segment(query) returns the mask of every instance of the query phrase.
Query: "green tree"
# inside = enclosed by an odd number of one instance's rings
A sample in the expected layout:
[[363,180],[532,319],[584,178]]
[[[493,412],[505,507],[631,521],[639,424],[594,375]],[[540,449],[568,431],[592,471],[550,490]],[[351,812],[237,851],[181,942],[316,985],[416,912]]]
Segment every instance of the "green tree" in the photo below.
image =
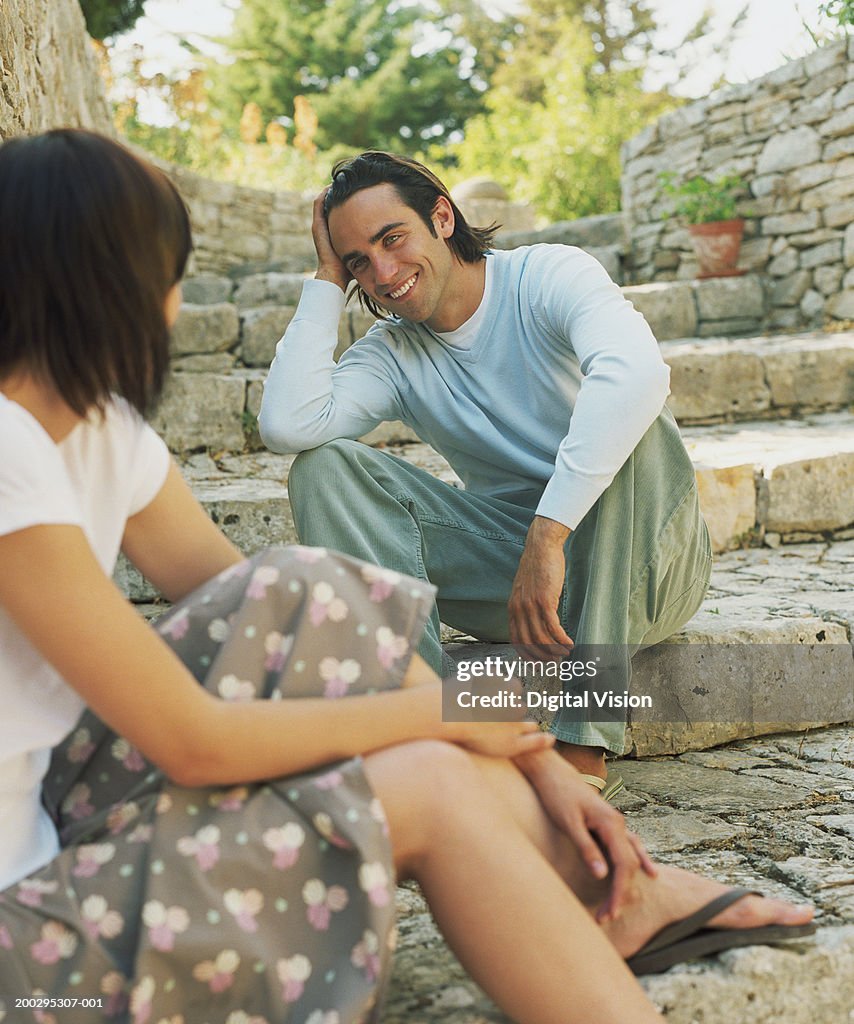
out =
[[589,68],[596,55],[591,37],[568,18],[561,32],[556,33],[552,52],[539,58],[540,78],[525,77],[522,95],[513,82],[502,80],[487,94],[486,111],[468,122],[464,141],[451,149],[458,162],[458,175],[472,176],[486,173],[509,186],[515,199],[532,203],[539,214],[552,221],[618,210],[620,201],[620,144],[676,103],[665,93],[645,93],[639,86],[640,71],[614,71],[593,90],[588,87]]
[[236,14],[233,31],[223,43],[233,59],[210,68],[212,104],[222,111],[226,125],[236,124],[247,101],[259,104],[265,122],[276,120],[288,123],[293,116],[295,96],[307,96],[319,119],[316,143],[322,149],[341,144],[356,148],[412,148],[431,140],[443,140],[459,129],[481,105],[483,86],[476,76],[471,44],[459,34],[461,11],[375,0],[244,0]]
[[692,65],[685,57],[701,40],[707,49],[725,50],[746,13],[737,16],[728,36],[714,48],[706,42],[710,16],[703,14],[676,47],[665,48],[659,43],[659,25],[648,0],[530,0],[515,20],[493,74],[484,112],[467,122],[464,143],[449,148],[461,174],[490,174],[509,187],[515,199],[532,201],[539,214],[555,220],[620,209],[620,145],[681,100],[668,87],[650,91],[645,82],[648,66],[669,67],[669,76],[674,85]]
[[80,5],[83,12],[89,34],[98,41],[121,34],[129,30],[143,14],[145,0],[80,0]]

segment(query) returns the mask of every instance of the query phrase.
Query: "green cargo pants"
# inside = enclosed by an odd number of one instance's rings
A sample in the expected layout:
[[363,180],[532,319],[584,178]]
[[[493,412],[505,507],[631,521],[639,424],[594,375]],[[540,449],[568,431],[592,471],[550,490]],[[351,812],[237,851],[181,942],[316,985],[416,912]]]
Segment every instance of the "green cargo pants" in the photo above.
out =
[[[438,590],[437,600],[418,651],[436,672],[442,672],[439,620],[485,641],[509,641],[507,602],[535,508],[470,493],[446,483],[396,457],[351,440],[336,440],[300,454],[292,466],[288,485],[294,520],[301,543],[338,550],[396,571],[430,581]],[[712,567],[708,531],[700,513],[693,469],[672,416],[666,408],[645,434],[621,470],[566,542],[567,577],[559,608],[561,623],[577,645],[619,645],[624,652],[623,685],[628,689],[631,654],[672,634],[696,612],[706,591]],[[604,747],[614,754],[623,753],[625,724],[580,722],[559,711],[551,728],[559,739],[570,743]]]

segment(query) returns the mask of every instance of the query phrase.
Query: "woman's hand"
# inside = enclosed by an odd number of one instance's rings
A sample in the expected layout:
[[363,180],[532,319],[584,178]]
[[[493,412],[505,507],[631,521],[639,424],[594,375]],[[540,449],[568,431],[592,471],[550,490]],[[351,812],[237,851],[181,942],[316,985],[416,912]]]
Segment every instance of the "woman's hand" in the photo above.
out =
[[555,752],[521,756],[515,762],[536,791],[544,808],[557,827],[572,840],[594,877],[603,880],[610,874],[611,884],[609,895],[597,911],[596,918],[601,923],[618,918],[626,901],[635,875],[639,868],[651,877],[656,877],[657,869],[638,836],[628,830],[623,815],[601,798],[594,788],[584,781],[573,767]]
[[482,722],[446,723],[451,734],[445,737],[473,752],[494,757],[515,758],[523,755],[546,751],[553,747],[555,740],[552,734],[541,731],[537,723],[528,721],[516,722]]

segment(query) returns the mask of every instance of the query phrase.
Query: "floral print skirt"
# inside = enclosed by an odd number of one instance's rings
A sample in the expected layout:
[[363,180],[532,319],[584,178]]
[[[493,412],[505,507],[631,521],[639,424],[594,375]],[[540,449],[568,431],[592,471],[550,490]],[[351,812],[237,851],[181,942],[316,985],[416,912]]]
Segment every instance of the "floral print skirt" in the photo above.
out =
[[[0,1021],[52,1024],[109,1020],[141,1024],[346,1024],[376,1019],[394,943],[394,875],[385,817],[357,758],[259,784],[193,790],[175,785],[88,711],[55,754],[44,787],[44,802],[59,831],[62,850],[49,865],[0,893]],[[325,550],[296,547],[267,550],[210,581],[171,610],[155,627],[204,686],[226,700],[322,697],[334,699],[398,686],[432,605],[430,586]]]

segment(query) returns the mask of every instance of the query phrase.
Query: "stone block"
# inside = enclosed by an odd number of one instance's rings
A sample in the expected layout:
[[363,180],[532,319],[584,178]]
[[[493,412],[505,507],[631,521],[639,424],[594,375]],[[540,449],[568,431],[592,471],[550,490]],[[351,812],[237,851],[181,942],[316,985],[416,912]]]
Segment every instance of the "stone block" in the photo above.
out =
[[768,267],[768,271],[769,275],[776,277],[788,276],[797,270],[799,265],[798,253],[792,249],[787,249],[774,257]]
[[829,89],[837,89],[846,82],[846,69],[841,65],[828,68],[814,78],[807,81],[802,89],[802,97],[807,100],[822,94]]
[[825,311],[831,316],[837,319],[846,320],[854,320],[854,290],[846,290],[830,297],[825,304]]
[[810,322],[814,322],[820,317],[823,312],[825,303],[824,296],[819,292],[814,289],[809,289],[802,298],[799,307],[806,320]]
[[831,228],[844,228],[854,222],[854,195],[844,201],[827,206],[823,211],[823,220],[826,227]]
[[803,319],[798,308],[778,308],[772,309],[767,319],[767,328],[773,330],[791,330],[803,326]]
[[756,174],[766,174],[778,171],[783,171],[818,162],[821,156],[821,145],[818,133],[812,127],[804,125],[791,130],[772,135],[763,148],[757,163]]
[[617,284],[621,284],[623,278],[622,265],[622,261],[619,248],[614,246],[607,247],[591,247],[586,251],[600,263],[610,278]]
[[295,306],[266,306],[256,309],[243,310],[240,316],[241,330],[240,356],[245,366],[258,367],[269,367],[275,354],[276,345],[283,335],[295,312]]
[[744,418],[769,410],[771,406],[771,395],[765,380],[764,366],[759,354],[744,344],[722,340],[703,342],[675,342],[662,344],[662,355],[671,368],[671,396],[668,403],[679,421],[706,421],[717,418],[737,417]]
[[825,265],[816,269],[814,273],[814,282],[816,289],[824,295],[829,296],[839,290],[843,275],[843,267],[834,265]]
[[705,136],[709,144],[718,144],[744,135],[745,127],[745,118],[739,114],[723,120],[711,123],[707,127]]
[[204,447],[214,451],[223,450],[240,450],[243,446],[243,414],[245,406],[245,381],[238,377],[222,375],[191,373],[173,373],[168,380],[162,400],[151,419],[152,426],[164,439],[171,450],[178,452]]
[[769,195],[774,195],[781,191],[784,186],[786,179],[784,175],[777,173],[755,177],[751,182],[749,186],[751,194],[755,197],[759,198]]
[[846,268],[854,267],[854,222],[846,227],[844,238],[844,245],[843,256],[844,264]]
[[825,119],[833,109],[835,90],[830,88],[818,96],[796,104],[790,122],[793,127],[803,124],[814,124]]
[[814,231],[803,234],[785,236],[786,240],[791,247],[799,251],[816,247],[824,244],[841,240],[841,236],[837,230],[823,227]]
[[767,497],[765,525],[767,529],[785,534],[793,531],[818,533],[842,528],[854,523],[854,450],[814,460],[810,459],[776,466],[766,471],[762,487]]
[[232,304],[224,302],[207,305],[198,305],[186,303],[182,306],[177,320],[172,330],[171,350],[176,355],[220,352],[228,349],[237,342],[239,334],[239,322],[236,309]]
[[806,270],[826,264],[839,262],[842,257],[843,239],[840,237],[814,247],[803,250],[800,255],[800,266]]
[[750,465],[713,467],[695,466],[701,509],[709,530],[713,551],[717,553],[738,546],[741,537],[754,527],[756,519],[756,488],[754,478],[754,467]]
[[760,346],[765,380],[770,391],[773,408],[799,408],[843,407],[854,401],[854,335],[847,333],[833,335],[816,335],[806,344],[798,339],[765,340]]
[[775,131],[784,125],[789,126],[792,120],[792,104],[784,100],[779,100],[748,111],[744,118],[744,126],[749,133],[769,133]]
[[803,210],[820,209],[837,202],[850,198],[854,193],[854,173],[844,177],[835,175],[832,179],[803,193],[801,197],[801,205]]
[[818,129],[822,136],[834,138],[840,136],[850,135],[854,130],[854,103],[846,109],[842,110],[824,122]]
[[240,280],[234,294],[234,302],[240,309],[257,307],[267,305],[294,306],[298,304],[306,278],[303,274],[272,272],[250,275]]
[[193,305],[210,305],[224,303],[230,300],[233,283],[230,278],[212,274],[201,274],[194,277],[185,278],[182,284],[183,299],[185,303]]
[[822,152],[822,159],[829,162],[846,158],[854,154],[854,136],[850,135],[840,138],[833,139],[825,145]]
[[781,278],[775,282],[771,294],[771,306],[797,306],[812,283],[812,273],[807,270],[800,270]]
[[286,485],[269,479],[239,479],[221,482],[201,481],[193,486],[194,494],[214,521],[240,550],[249,555],[269,545],[296,543],[297,537],[292,518]]
[[735,317],[760,318],[764,315],[765,307],[763,291],[759,278],[753,274],[740,277],[716,278],[696,282],[694,287],[700,321],[731,319]]
[[781,214],[774,216],[763,217],[761,229],[764,235],[785,235],[806,232],[820,227],[821,219],[819,211],[814,209],[809,211],[801,211]]
[[788,190],[793,193],[798,194],[804,191],[815,187],[831,179],[834,175],[834,166],[823,163],[816,163],[790,171],[786,174],[784,179]]
[[693,336],[697,326],[697,311],[691,286],[686,284],[668,283],[635,286],[626,288],[622,292],[644,316],[659,341]]

